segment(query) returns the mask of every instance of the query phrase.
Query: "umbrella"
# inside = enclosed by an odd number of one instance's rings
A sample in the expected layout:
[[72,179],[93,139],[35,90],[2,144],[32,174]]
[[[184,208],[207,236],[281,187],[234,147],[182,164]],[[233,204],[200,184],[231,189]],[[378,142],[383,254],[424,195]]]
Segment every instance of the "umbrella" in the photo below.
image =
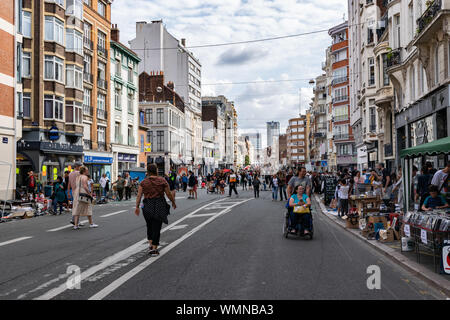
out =
[[232,171],[229,169],[224,169],[223,172],[226,173]]

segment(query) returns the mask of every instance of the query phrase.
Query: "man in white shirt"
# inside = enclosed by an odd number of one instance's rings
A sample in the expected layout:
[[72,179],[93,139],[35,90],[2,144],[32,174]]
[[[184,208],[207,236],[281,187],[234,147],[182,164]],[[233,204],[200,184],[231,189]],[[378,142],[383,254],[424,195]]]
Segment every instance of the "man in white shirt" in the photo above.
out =
[[338,190],[338,196],[340,204],[340,212],[339,216],[346,216],[348,213],[348,203],[349,189],[350,189],[347,183],[346,179],[341,179],[340,184],[340,186]]
[[106,195],[107,189],[106,191],[106,186],[109,181],[109,178],[105,175],[107,174],[103,174],[99,181],[101,186],[102,190],[103,197],[106,197]]
[[434,175],[432,179],[431,184],[436,186],[438,189],[440,193],[442,193],[444,188],[445,186],[446,188],[446,182],[447,182],[450,171],[450,161],[448,161],[446,166],[444,169],[437,171]]

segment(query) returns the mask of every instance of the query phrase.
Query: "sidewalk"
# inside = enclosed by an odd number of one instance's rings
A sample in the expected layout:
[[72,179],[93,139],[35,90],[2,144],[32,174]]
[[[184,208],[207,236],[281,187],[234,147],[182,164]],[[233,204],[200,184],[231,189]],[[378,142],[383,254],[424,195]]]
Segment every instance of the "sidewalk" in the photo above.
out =
[[322,213],[339,226],[357,238],[367,243],[380,252],[387,256],[412,273],[426,282],[440,290],[445,294],[450,297],[450,276],[434,272],[434,269],[432,259],[427,260],[421,256],[422,261],[420,264],[416,262],[416,256],[414,252],[401,252],[401,244],[399,240],[391,243],[382,243],[376,240],[368,240],[362,236],[359,229],[350,229],[345,227],[346,221],[337,217],[337,211],[327,208],[324,204],[321,197],[317,195],[313,196],[315,202],[320,206]]

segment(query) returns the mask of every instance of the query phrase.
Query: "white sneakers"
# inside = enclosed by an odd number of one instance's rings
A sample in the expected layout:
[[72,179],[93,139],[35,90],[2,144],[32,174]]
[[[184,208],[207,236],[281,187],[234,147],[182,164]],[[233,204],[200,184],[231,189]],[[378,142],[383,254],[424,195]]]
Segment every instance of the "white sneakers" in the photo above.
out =
[[91,224],[90,227],[91,228],[96,228],[99,226],[95,224]]

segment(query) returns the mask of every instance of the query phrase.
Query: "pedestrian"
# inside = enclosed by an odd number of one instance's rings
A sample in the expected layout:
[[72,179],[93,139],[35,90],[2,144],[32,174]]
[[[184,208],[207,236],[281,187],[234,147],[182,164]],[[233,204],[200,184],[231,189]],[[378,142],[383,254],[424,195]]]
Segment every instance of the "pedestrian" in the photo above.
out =
[[120,174],[119,176],[118,174],[118,180],[111,185],[116,185],[118,196],[118,201],[122,201],[123,197],[124,190],[125,186],[125,181]]
[[340,186],[338,192],[339,203],[340,209],[338,213],[339,218],[340,217],[345,216],[348,214],[348,199],[350,188],[347,183],[346,179],[341,179],[339,185],[340,183]]
[[417,176],[417,180],[415,188],[415,202],[419,202],[419,209],[421,210],[423,204],[425,200],[429,195],[429,186],[431,183],[433,177],[428,171],[428,167],[426,166],[422,166],[421,170],[421,174]]
[[[147,237],[149,244],[149,255],[159,255],[158,249],[160,238],[162,223],[168,224],[167,217],[170,208],[165,199],[164,194],[166,194],[172,204],[173,209],[176,209],[175,198],[170,190],[168,183],[163,177],[158,177],[157,168],[155,164],[149,164],[147,167],[147,176],[141,183],[138,189],[138,194],[136,200],[136,206],[135,213],[138,217],[140,213],[140,205],[142,197],[144,197],[143,204],[143,215],[145,219],[147,228]],[[165,216],[165,219],[161,219],[161,216]]]
[[182,178],[183,192],[186,192],[188,184],[188,178],[184,172]]
[[102,177],[100,179],[100,184],[102,191],[102,195],[105,199],[106,197],[108,192],[109,186],[109,178],[105,175],[107,174],[102,174]]
[[232,193],[233,189],[237,197],[239,196],[237,191],[236,188],[237,180],[237,176],[232,169],[231,172],[229,176],[228,175],[229,192],[229,196],[227,197],[231,197]]
[[33,171],[29,171],[26,183],[27,185],[27,192],[28,194],[32,194],[33,199],[35,198],[36,188],[37,185],[35,176]]
[[278,190],[278,179],[276,174],[274,174],[272,178],[272,201],[276,201],[277,200]]
[[130,200],[131,198],[132,181],[129,173],[127,171],[124,175],[124,186],[125,196],[125,200]]
[[176,182],[177,176],[174,170],[172,170],[169,172],[168,181],[169,187],[172,194],[175,199],[176,193]]
[[194,188],[196,181],[196,179],[193,172],[191,171],[189,171],[188,185],[188,189],[189,193],[188,199],[194,199]]
[[254,191],[255,198],[259,198],[259,194],[261,182],[258,176],[256,175],[255,175],[252,182]]
[[[67,193],[68,199],[72,201],[72,218],[70,222],[72,224],[74,224],[73,212],[77,210],[78,200],[78,198],[75,198],[74,195],[75,192],[78,187],[77,182],[77,180],[80,174],[81,163],[77,162],[74,165],[74,169],[69,175],[68,180],[69,178]],[[79,222],[78,226],[83,226],[84,224],[80,222]]]
[[445,191],[448,187],[448,183],[450,170],[450,161],[448,161],[445,168],[442,169],[435,172],[432,179],[431,184],[437,187],[438,191],[438,193],[445,193]]
[[91,228],[95,228],[99,226],[93,223],[92,214],[92,190],[89,189],[88,179],[89,170],[85,167],[81,167],[76,182],[77,187],[73,193],[73,198],[78,199],[76,208],[72,211],[72,215],[74,219],[74,225],[73,229],[78,231],[79,227],[79,220],[81,216],[87,216]]
[[66,199],[66,195],[65,195],[63,179],[61,176],[58,176],[56,181],[54,185],[54,189],[52,197],[52,204],[53,210],[56,215],[57,211],[57,206],[59,206],[59,214],[62,214],[63,209],[63,205]]
[[306,176],[306,168],[304,167],[300,167],[298,171],[298,175],[297,176],[293,176],[289,181],[287,191],[289,199],[298,185],[302,185],[305,190],[305,192],[309,198],[311,195],[311,188],[312,184],[310,179]]
[[280,196],[280,201],[283,201],[283,194],[286,201],[287,200],[288,200],[286,192],[286,176],[284,172],[280,170],[278,173],[277,177],[278,181],[278,185]]

